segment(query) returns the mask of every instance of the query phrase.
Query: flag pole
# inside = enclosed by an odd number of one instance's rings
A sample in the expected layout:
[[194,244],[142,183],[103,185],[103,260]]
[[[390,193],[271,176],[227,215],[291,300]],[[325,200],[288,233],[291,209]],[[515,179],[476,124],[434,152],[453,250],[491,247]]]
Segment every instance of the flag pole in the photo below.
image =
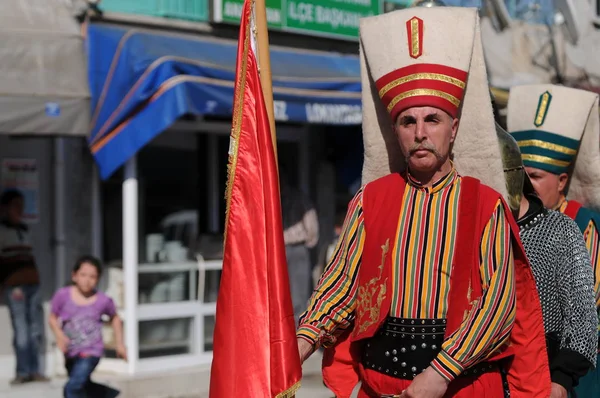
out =
[[277,147],[273,99],[272,79],[270,63],[269,42],[266,11],[266,5],[265,0],[255,0],[255,17],[256,39],[258,50],[258,61],[261,85],[267,111],[276,161],[277,161]]
[[[255,0],[255,16],[256,38],[258,49],[258,61],[261,85],[269,122],[271,134],[271,138],[274,150],[275,162],[278,163],[277,144],[275,124],[271,68],[270,63],[269,40],[268,32],[266,6],[265,0]],[[289,396],[289,398],[295,398],[295,393]]]

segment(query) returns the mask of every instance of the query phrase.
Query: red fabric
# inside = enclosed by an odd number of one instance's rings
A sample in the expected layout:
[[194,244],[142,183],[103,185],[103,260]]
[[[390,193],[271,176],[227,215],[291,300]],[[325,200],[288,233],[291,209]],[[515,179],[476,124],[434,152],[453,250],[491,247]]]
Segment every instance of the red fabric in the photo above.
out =
[[541,305],[534,277],[523,246],[519,238],[519,229],[506,204],[504,204],[506,213],[509,220],[513,237],[513,250],[515,269],[515,279],[517,299],[516,304],[516,316],[510,339],[510,346],[505,352],[500,354],[499,357],[505,357],[509,354],[515,354],[507,359],[508,373],[508,380],[512,398],[546,398],[550,396],[551,383]]
[[[517,305],[516,318],[508,347],[487,359],[493,361],[503,360],[508,368],[508,380],[513,398],[547,398],[550,393],[550,378],[541,308],[534,279],[518,234],[518,228],[506,204],[502,199],[506,216],[511,226],[517,295]],[[467,222],[467,228],[459,226],[458,246],[453,261],[460,275],[451,279],[451,297],[457,297],[457,309],[453,308],[455,301],[449,309],[447,334],[452,333],[460,324],[467,306],[464,281],[470,279],[479,283],[472,283],[472,300],[482,295],[478,266],[479,252],[473,248],[467,249],[467,245],[480,246],[472,240],[481,235],[501,195],[485,185],[476,184],[474,179],[463,177],[465,184],[461,189],[459,209],[459,222]],[[380,283],[371,289],[376,298],[381,290],[389,293],[392,282],[386,279],[390,276],[391,255],[384,261],[384,269],[380,278],[378,268],[381,262],[381,246],[389,236],[392,243],[395,237],[401,202],[405,181],[397,174],[393,174],[367,184],[363,196],[363,206],[365,217],[365,228],[368,232],[363,251],[363,258],[358,280],[362,286],[375,278]],[[324,371],[324,378],[332,391],[349,392],[356,384],[356,365],[348,362],[351,355],[347,350],[356,350],[359,343],[348,344],[345,339],[332,353],[333,358],[329,361],[327,375]],[[373,336],[390,312],[391,299],[387,293],[379,306],[379,311],[364,311],[363,318],[357,313],[352,340],[356,341]],[[361,322],[371,322],[371,314],[377,314],[377,321],[361,332]],[[479,206],[479,215],[477,221],[465,219],[473,216],[473,207],[468,206]],[[471,225],[476,225],[476,235],[466,236]],[[472,267],[457,267],[461,263],[469,261]],[[376,236],[368,245],[369,235]],[[339,398],[349,397],[349,395],[339,394]],[[329,378],[331,374],[336,374],[336,378]],[[360,295],[357,306],[361,304]],[[377,221],[371,222],[373,216]],[[355,353],[354,358],[359,358]]]
[[[376,86],[379,91],[388,84],[396,81],[401,83],[396,85],[387,91],[381,98],[386,108],[396,97],[409,91],[418,89],[437,90],[450,95],[456,98],[460,103],[464,95],[464,84],[466,84],[468,73],[464,71],[443,65],[420,63],[397,69],[383,76],[376,81]],[[454,117],[457,116],[459,107],[446,99],[432,95],[413,95],[398,101],[390,111],[393,121],[403,110],[417,106],[432,106],[443,110]],[[448,77],[459,81],[463,84],[463,88],[447,81]],[[447,78],[434,78],[435,75],[441,75]],[[421,77],[417,76],[422,73]]]
[[574,220],[576,219],[578,213],[582,206],[582,204],[578,202],[573,200],[569,200],[566,207],[564,211],[564,214]]
[[[362,264],[358,272],[358,285],[355,326],[352,340],[356,341],[374,336],[388,316],[391,306],[391,287],[392,250],[395,244],[396,234],[401,208],[401,199],[404,193],[405,181],[399,174],[394,173],[367,184],[363,193],[364,228],[366,232],[362,255]],[[389,245],[385,254],[383,252],[383,246],[387,241]]]
[[479,237],[482,235],[486,220],[482,223],[482,212],[473,212],[474,208],[483,210],[483,214],[492,214],[496,201],[490,200],[486,202],[480,200],[480,181],[470,177],[463,177],[461,183],[457,231],[458,237],[452,260],[452,270],[450,282],[449,300],[451,304],[448,308],[446,338],[454,333],[461,325],[465,315],[470,309],[471,305],[468,299],[468,290],[472,288],[471,301],[479,299],[482,294],[481,280],[479,268]]
[[[356,317],[356,325],[352,339],[356,341],[374,336],[389,314],[392,300],[391,292],[392,284],[391,280],[392,252],[396,239],[401,203],[406,182],[399,174],[391,174],[366,185],[363,196],[363,206],[366,234],[358,280],[359,284]],[[492,213],[499,197],[492,195],[480,196],[480,184],[478,180],[468,177],[462,177],[459,211],[459,221],[457,246],[453,260],[453,271],[451,279],[450,298],[451,306],[448,314],[446,337],[455,332],[462,323],[464,313],[471,308],[466,296],[470,285],[473,290],[470,301],[478,299],[482,293],[479,272],[479,253],[475,248],[479,247],[476,237],[481,236],[484,228]],[[382,262],[382,247],[388,239],[390,245],[384,258],[383,269],[379,269]],[[473,209],[481,209],[477,216],[473,218]],[[400,296],[403,292],[394,292]],[[368,293],[361,296],[361,291]]]
[[[469,377],[461,377],[452,382],[449,386],[444,398],[504,398],[504,391],[501,376],[499,372],[490,372],[475,378]],[[404,390],[409,387],[411,381],[394,378],[368,369],[363,371],[362,376],[364,381],[357,398],[379,398],[383,394],[399,394]]]
[[354,388],[359,383],[359,370],[358,365],[360,361],[360,353],[358,349],[358,345],[352,345],[350,336],[352,329],[349,329],[339,336],[335,346],[325,349],[322,362],[322,370],[324,382],[331,391],[335,394],[336,398],[349,398]]
[[214,334],[214,349],[210,387],[210,398],[251,397],[274,397],[294,386],[301,379],[301,369],[296,337],[284,246],[277,167],[266,108],[261,88],[256,58],[251,49],[250,36],[251,1],[245,0],[241,21],[234,100],[234,116],[232,134],[233,151],[230,155],[229,199],[222,275],[217,303],[216,324]]

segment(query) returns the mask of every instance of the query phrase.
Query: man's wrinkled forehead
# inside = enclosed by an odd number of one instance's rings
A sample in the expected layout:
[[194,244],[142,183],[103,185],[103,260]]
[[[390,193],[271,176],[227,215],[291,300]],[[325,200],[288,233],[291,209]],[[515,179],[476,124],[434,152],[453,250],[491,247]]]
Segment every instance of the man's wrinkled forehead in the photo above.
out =
[[447,112],[439,108],[428,106],[423,107],[414,107],[408,108],[399,113],[399,114],[394,123],[398,123],[409,118],[429,117],[433,116],[442,117],[447,117],[453,120],[453,116]]

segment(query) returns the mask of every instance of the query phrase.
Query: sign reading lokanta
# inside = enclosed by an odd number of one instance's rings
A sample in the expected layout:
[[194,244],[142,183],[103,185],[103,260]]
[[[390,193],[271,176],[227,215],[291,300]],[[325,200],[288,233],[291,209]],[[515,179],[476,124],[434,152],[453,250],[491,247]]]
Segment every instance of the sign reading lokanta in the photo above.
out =
[[[267,11],[267,19],[269,27],[290,31],[295,31],[315,35],[354,39],[358,37],[359,18],[381,14],[381,0],[265,0]],[[213,22],[222,22],[239,23],[243,4],[243,0],[214,0],[213,6],[214,14]]]
[[35,159],[3,159],[2,163],[1,178],[1,185],[2,191],[13,189],[20,191],[24,197],[24,208],[23,221],[27,223],[37,223],[39,219],[39,176],[37,163]]

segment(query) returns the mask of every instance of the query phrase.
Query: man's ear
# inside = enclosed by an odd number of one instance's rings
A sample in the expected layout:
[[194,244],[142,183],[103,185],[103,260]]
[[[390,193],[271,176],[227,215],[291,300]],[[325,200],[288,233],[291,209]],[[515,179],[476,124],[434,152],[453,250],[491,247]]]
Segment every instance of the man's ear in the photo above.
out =
[[558,184],[559,191],[560,193],[564,193],[565,190],[568,182],[569,177],[567,173],[563,173],[558,176],[559,180],[559,186]]
[[459,121],[458,118],[453,118],[452,123],[452,129],[451,142],[453,143],[455,141],[458,130]]

